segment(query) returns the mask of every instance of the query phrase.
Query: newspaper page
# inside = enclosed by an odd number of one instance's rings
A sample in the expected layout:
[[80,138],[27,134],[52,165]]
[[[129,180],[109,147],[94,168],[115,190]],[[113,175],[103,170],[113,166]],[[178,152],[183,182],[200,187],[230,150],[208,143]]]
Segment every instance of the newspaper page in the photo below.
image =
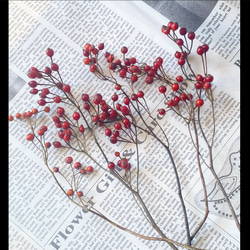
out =
[[[120,47],[128,46],[130,55],[152,63],[157,56],[164,57],[164,64],[170,75],[175,75],[180,71],[171,56],[178,48],[173,44],[169,43],[160,30],[162,25],[168,23],[169,19],[142,1],[9,1],[9,79],[10,83],[9,106],[9,113],[13,114],[31,109],[36,105],[37,99],[30,95],[26,72],[32,66],[43,68],[49,63],[44,51],[49,47],[55,51],[55,59],[60,66],[62,78],[71,85],[73,91],[79,99],[82,93],[96,93],[97,89],[104,95],[110,96],[109,88],[90,74],[87,67],[83,66],[82,47],[88,42],[97,44],[104,41],[106,50],[120,56]],[[71,203],[60,190],[43,164],[40,154],[32,146],[24,140],[26,133],[25,127],[10,123],[9,130],[9,249],[158,249],[171,249],[166,243],[159,241],[149,241],[143,240],[117,228]],[[215,106],[217,129],[214,150],[214,161],[221,180],[227,187],[227,191],[238,215],[240,210],[239,197],[240,193],[239,172],[240,167],[239,128],[239,64],[235,63],[239,58],[239,5],[234,1],[217,1],[210,10],[196,29],[195,47],[206,38],[205,33],[210,35],[209,68],[215,79],[214,93],[217,100]],[[142,190],[141,194],[154,218],[168,237],[181,242],[185,242],[185,237],[180,207],[172,172],[154,168],[162,164],[164,152],[158,147],[151,147],[150,139],[145,132],[139,136],[141,160],[140,186]],[[91,205],[117,223],[142,234],[158,237],[157,233],[145,223],[145,219],[131,196],[114,177],[96,168],[93,175],[89,175],[84,183],[84,191]],[[168,128],[170,143],[178,142],[179,147],[175,149],[177,163],[185,167],[180,174],[185,202],[191,222],[190,227],[194,227],[202,218],[204,209],[198,172],[191,171],[195,156],[189,147],[188,132],[177,117],[170,117],[166,120],[158,116],[158,121],[164,128]],[[210,218],[201,230],[202,237],[193,240],[196,247],[208,249],[239,249],[239,234],[225,204],[220,202],[218,188],[209,173],[204,172],[211,181],[208,185],[210,192]],[[155,116],[163,104],[163,97],[148,95],[148,102]],[[122,154],[133,163],[136,159],[135,149],[128,145],[120,144]],[[60,154],[52,153],[51,160],[56,167],[63,164]],[[231,43],[217,50],[219,36],[227,38]],[[235,33],[228,32],[222,36],[220,29],[224,25],[231,27],[233,22]],[[209,28],[214,27],[211,22],[216,16],[220,17],[216,23],[220,25],[213,33]],[[106,148],[110,158],[114,157],[117,147]],[[88,161],[74,152],[70,152],[73,158]],[[171,131],[178,131],[178,137],[171,136]],[[152,121],[152,129],[157,132],[156,124]],[[142,85],[145,92],[149,91],[148,86]],[[92,153],[98,158],[100,153],[97,151]],[[51,124],[45,118],[41,123]],[[51,113],[55,112],[55,108],[51,108]],[[99,139],[105,143],[105,138]],[[223,13],[228,13],[224,18]]]

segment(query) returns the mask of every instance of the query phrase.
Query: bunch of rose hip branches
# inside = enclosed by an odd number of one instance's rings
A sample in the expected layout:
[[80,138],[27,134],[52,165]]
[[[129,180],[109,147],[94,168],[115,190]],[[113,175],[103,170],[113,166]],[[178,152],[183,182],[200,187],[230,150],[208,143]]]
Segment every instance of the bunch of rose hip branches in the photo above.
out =
[[[103,42],[96,47],[87,43],[83,49],[84,64],[88,65],[91,72],[101,80],[110,82],[114,92],[110,98],[104,98],[100,93],[96,93],[92,96],[87,93],[81,93],[81,100],[77,100],[71,89],[70,85],[64,83],[59,71],[59,66],[53,60],[54,51],[49,48],[45,51],[52,64],[43,71],[31,66],[27,76],[32,79],[29,83],[33,95],[39,94],[38,105],[47,107],[39,111],[36,107],[30,111],[16,114],[15,119],[10,115],[8,119],[28,123],[31,131],[26,137],[42,154],[46,166],[63,192],[72,202],[107,221],[113,225],[132,234],[147,240],[164,241],[174,250],[179,246],[189,249],[198,249],[192,246],[192,241],[206,221],[209,212],[206,183],[201,165],[203,164],[211,171],[225,198],[238,228],[239,222],[223,186],[214,169],[212,151],[215,135],[214,99],[212,89],[213,76],[208,74],[206,53],[210,48],[205,44],[198,47],[196,52],[201,59],[203,72],[196,73],[192,68],[189,58],[193,45],[194,32],[187,33],[186,28],[179,28],[177,23],[169,22],[167,26],[162,26],[162,32],[179,46],[179,50],[174,55],[183,74],[177,76],[174,80],[169,77],[163,67],[163,58],[157,57],[152,65],[140,62],[135,57],[127,58],[128,47],[121,47],[122,59],[115,59],[113,54],[106,52],[104,56],[108,67],[102,67],[99,63],[99,58],[104,46]],[[147,134],[163,148],[170,161],[182,210],[182,219],[186,234],[186,242],[182,243],[169,238],[156,223],[141,196],[140,183],[140,170],[144,168],[140,163],[139,141],[138,136],[142,132]],[[95,208],[84,195],[83,184],[84,177],[98,167],[114,176],[131,195],[148,223],[160,236],[154,237],[143,235],[112,221]],[[161,126],[156,116],[164,117],[170,111],[177,116],[181,118],[186,125],[196,154],[197,165],[203,189],[205,205],[204,218],[194,227],[190,229],[190,223],[182,193],[182,185],[179,175],[182,166],[177,166],[171,151],[171,144],[168,134],[167,128]],[[52,117],[59,139],[53,142],[53,146],[59,153],[62,148],[82,154],[93,162],[94,166],[85,166],[79,161],[74,162],[72,156],[65,157],[65,164],[68,164],[68,168],[55,167],[49,163],[49,154],[51,143],[44,138],[47,131],[47,125],[37,127],[38,113],[50,111],[49,103],[58,105],[56,113]],[[99,138],[101,132],[107,137],[106,144],[119,144],[128,143],[135,146],[136,154],[136,164],[133,164],[117,150],[114,153],[117,158],[116,162],[110,160],[105,149]],[[153,85],[158,84],[157,89],[164,97],[164,107],[158,110],[158,114],[154,115],[147,102],[145,91],[136,89],[138,81],[144,81],[154,91]],[[213,124],[208,136],[204,128],[201,110],[205,102],[209,103],[212,113]],[[205,141],[209,154],[208,161],[200,153],[200,141]],[[153,120],[160,132],[161,136],[152,129],[150,125]],[[98,158],[91,152],[93,147],[102,155],[102,159]],[[71,106],[72,114],[66,113],[65,106]]]

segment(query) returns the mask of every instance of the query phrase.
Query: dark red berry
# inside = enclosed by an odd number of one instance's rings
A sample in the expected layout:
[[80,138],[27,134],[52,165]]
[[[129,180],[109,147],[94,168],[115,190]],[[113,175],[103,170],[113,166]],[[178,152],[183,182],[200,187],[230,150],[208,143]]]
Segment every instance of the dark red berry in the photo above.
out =
[[193,40],[195,37],[195,33],[193,32],[189,32],[188,34],[188,38],[191,40]]
[[56,148],[60,148],[62,146],[60,142],[58,141],[54,141],[56,142],[53,142],[54,147]]
[[145,81],[146,81],[147,84],[152,84],[154,79],[153,78],[152,76],[147,76]]
[[51,69],[54,71],[58,71],[59,70],[59,66],[55,63],[52,63],[51,65]]
[[47,56],[52,57],[54,55],[54,51],[52,49],[48,48],[46,51]]
[[103,50],[104,48],[104,43],[100,43],[98,46],[99,51],[100,50]]
[[100,104],[100,103],[102,99],[102,95],[100,94],[95,94],[93,98],[93,102],[97,105]]
[[57,113],[59,116],[60,117],[64,115],[65,111],[63,107],[58,107],[57,109]]
[[121,53],[126,54],[128,50],[128,48],[124,46],[121,48]]
[[110,137],[110,141],[112,144],[116,144],[118,140],[117,141],[117,137],[113,136]]

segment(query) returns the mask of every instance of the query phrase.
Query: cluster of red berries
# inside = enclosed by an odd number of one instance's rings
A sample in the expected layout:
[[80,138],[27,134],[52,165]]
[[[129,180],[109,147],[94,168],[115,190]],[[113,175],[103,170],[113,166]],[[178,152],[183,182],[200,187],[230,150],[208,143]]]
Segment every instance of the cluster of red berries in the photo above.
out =
[[102,95],[98,93],[93,96],[92,100],[90,100],[89,95],[85,93],[85,94],[82,95],[82,101],[84,102],[83,107],[84,110],[88,111],[88,112],[91,116],[92,122],[93,122],[99,126],[101,127],[102,126],[107,122],[113,121],[117,118],[118,114],[116,110],[108,105],[104,99],[103,99]]
[[[151,66],[143,63],[138,63],[136,57],[126,58],[125,55],[128,51],[128,47],[124,46],[120,49],[123,56],[123,60],[115,59],[114,55],[107,51],[103,54],[109,66],[109,70],[114,72],[118,72],[119,77],[129,79],[132,83],[137,82],[140,77],[146,75],[145,82],[148,84],[152,84],[154,80],[157,76],[157,72],[162,65],[163,61],[161,57],[156,58],[156,59]],[[101,44],[101,49],[96,49],[94,45],[87,43],[83,51],[84,59],[84,63],[89,66],[89,70],[94,73],[103,74],[98,68],[97,63],[97,56],[100,50],[104,50],[104,44],[102,43],[97,46],[99,48]],[[118,91],[121,87],[117,84],[116,88]]]
[[[78,120],[80,119],[80,115],[78,112],[74,112],[72,116],[73,120],[77,121],[76,122],[76,124],[74,124],[71,122],[70,122],[68,118],[65,114],[65,109],[62,107],[58,107],[57,110],[57,115],[53,116],[52,119],[54,123],[55,126],[60,129],[58,132],[58,134],[59,138],[63,139],[66,143],[70,143],[70,141],[72,137],[72,135],[75,135],[75,131],[74,128],[76,128],[80,133],[84,134],[85,129],[83,125],[79,125]],[[55,147],[58,148],[62,146],[60,142],[57,141],[53,143]]]
[[[44,71],[39,70],[35,67],[31,67],[28,72],[27,74],[29,78],[34,79],[36,78],[41,79],[49,80],[49,84],[41,84],[34,80],[31,80],[28,84],[31,88],[30,93],[34,95],[39,94],[39,95],[41,99],[37,101],[39,105],[42,106],[46,105],[48,103],[60,103],[63,101],[63,97],[51,91],[54,87],[61,90],[65,93],[69,94],[71,93],[71,89],[70,85],[66,84],[63,84],[61,80],[58,79],[54,76],[52,74],[53,71],[58,73],[59,76],[59,68],[58,64],[54,63],[52,58],[55,52],[51,49],[49,47],[46,51],[46,55],[51,58],[51,65],[50,67],[46,66],[44,70]],[[39,89],[36,87],[40,86],[44,86],[45,85],[46,86]]]
[[[175,54],[175,56],[178,60],[178,64],[181,66],[183,66],[186,62],[187,55],[190,54],[194,38],[195,38],[195,33],[193,32],[187,32],[187,28],[183,27],[180,28],[177,22],[173,22],[171,21],[166,25],[168,26],[162,25],[161,31],[177,44],[181,50],[180,53],[178,50]],[[177,32],[178,28],[179,29],[179,33],[181,36],[182,37],[178,37]],[[190,44],[186,41],[190,40]]]
[[[73,165],[73,158],[70,156],[69,156],[65,158],[65,160],[66,164],[70,164],[71,167],[74,172],[74,174],[75,176],[79,174],[84,175],[88,173],[92,173],[94,170],[95,169],[91,166],[87,166],[85,169],[80,162],[75,162]],[[73,196],[75,192],[73,192],[75,191],[71,188],[67,190],[67,195],[69,196]],[[81,198],[83,196],[83,192],[81,191],[77,191],[76,193],[79,198]],[[54,167],[53,170],[55,173],[59,173],[59,169],[58,167]]]

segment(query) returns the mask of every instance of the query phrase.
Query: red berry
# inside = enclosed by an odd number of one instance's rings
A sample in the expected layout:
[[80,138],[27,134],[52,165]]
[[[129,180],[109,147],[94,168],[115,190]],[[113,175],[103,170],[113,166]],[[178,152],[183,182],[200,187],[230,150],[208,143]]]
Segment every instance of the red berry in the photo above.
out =
[[180,57],[181,59],[181,53],[182,52],[176,51],[174,56],[179,59]]
[[59,168],[58,167],[54,167],[53,170],[55,173],[59,172]]
[[187,33],[187,29],[184,27],[182,27],[182,29],[181,27],[179,31],[180,35],[184,35],[183,36]]
[[91,166],[89,166],[85,169],[89,172],[93,172],[93,167]]
[[171,84],[173,85],[171,86],[173,91],[177,91],[179,89],[179,85],[177,83],[173,83],[175,84]]
[[57,113],[59,116],[60,117],[64,115],[65,111],[63,107],[58,107],[57,109]]
[[76,169],[80,169],[81,167],[81,163],[79,162],[75,162],[74,165],[75,170]]
[[135,74],[134,73],[131,77],[131,81],[134,82],[136,82],[138,80],[138,76]]
[[103,112],[99,114],[99,120],[101,121],[105,121],[103,120],[107,119],[107,113],[105,112]]
[[87,94],[83,94],[82,96],[82,100],[87,102],[88,100],[89,102],[89,95]]
[[172,23],[170,28],[174,31],[178,29],[178,27],[179,27],[177,22],[173,22],[175,23]]
[[70,127],[70,123],[67,121],[63,121],[62,124],[62,128],[65,129],[69,129]]
[[93,98],[93,102],[97,105],[99,105],[102,99],[102,95],[100,94],[95,94]]
[[52,49],[48,48],[46,51],[47,56],[52,57],[54,55],[54,51]]
[[86,174],[86,170],[85,169],[81,169],[80,172],[82,174]]
[[205,78],[205,81],[210,82],[212,82],[214,78],[213,77],[213,76],[209,74],[209,76],[208,74]]
[[124,124],[125,128],[130,128],[131,126],[130,120],[128,118],[124,118],[122,122]]
[[195,33],[193,32],[189,32],[188,34],[188,38],[191,40],[193,40],[195,37]]
[[183,81],[183,77],[180,75],[179,74],[176,78],[177,83],[178,82],[182,82]]
[[45,135],[44,134],[45,131],[43,129],[39,129],[37,132],[39,136]]
[[85,104],[84,102],[83,108],[88,111],[89,111],[90,107],[90,104],[86,102]]
[[55,96],[53,99],[55,103],[60,103],[61,101],[61,97],[59,96]]
[[205,53],[209,50],[209,46],[207,44],[203,44],[202,47]]
[[71,88],[70,85],[66,84],[68,85],[64,85],[63,87],[63,91],[69,93],[70,93]]
[[119,95],[115,94],[111,96],[112,101],[114,101],[114,102],[118,100],[118,96]]
[[80,118],[80,114],[78,112],[74,112],[72,117],[73,117],[74,120],[78,121]]
[[98,115],[94,115],[92,118],[93,123],[94,122],[98,122],[99,120],[99,116]]
[[110,142],[113,144],[116,144],[118,140],[117,139],[115,136],[111,136],[110,138]]
[[167,103],[167,104],[169,107],[173,106],[173,101],[172,100],[168,100]]
[[15,120],[13,119],[15,118],[11,115],[10,114],[8,120],[11,121]]
[[34,138],[34,134],[30,133],[31,134],[26,135],[26,140],[31,141],[33,141]]
[[79,191],[78,190],[77,195],[79,198],[83,196],[83,192],[81,191]]
[[121,168],[123,169],[127,169],[128,168],[128,164],[129,164],[127,159],[126,158],[122,158],[120,164]]
[[99,51],[100,50],[103,50],[104,48],[104,43],[100,43],[98,46]]
[[143,98],[144,96],[144,92],[143,91],[139,91],[137,94],[138,99],[139,98]]
[[147,76],[145,81],[146,81],[147,84],[152,84],[153,82],[153,77],[151,76]]
[[210,89],[211,87],[211,83],[209,82],[204,82],[203,87],[205,89]]
[[39,105],[42,106],[46,105],[46,101],[44,99],[40,99],[38,102]]
[[160,115],[164,115],[166,111],[164,110],[166,109],[161,108],[163,109],[159,109],[158,111]]
[[131,96],[131,100],[136,101],[138,100],[138,96],[136,94],[132,94]]
[[113,170],[115,168],[115,164],[113,162],[109,162],[108,164],[108,168],[111,170]]
[[68,164],[71,164],[73,162],[73,158],[70,156],[69,156],[65,158],[65,162]]
[[88,51],[84,49],[83,51],[83,55],[86,57],[89,57],[89,51]]
[[126,73],[127,73],[125,69],[121,69],[119,73],[120,75],[120,77],[125,78],[126,77]]
[[109,58],[107,57],[111,54],[109,52],[105,52],[104,57],[107,58]]
[[164,87],[163,85],[159,87],[159,92],[161,93],[165,93],[167,89],[165,85]]
[[110,137],[112,133],[111,129],[107,128],[105,130],[105,135]]
[[34,88],[38,85],[36,81],[33,80],[29,82],[28,85],[32,88]]
[[130,101],[131,100],[127,97],[126,96],[123,100],[123,101],[125,105],[129,105]]
[[117,111],[112,109],[108,111],[109,115],[109,119],[112,120],[116,118],[117,116]]
[[203,80],[203,76],[199,74],[196,75],[196,80],[202,82]]
[[147,71],[147,76],[149,76],[154,77],[155,75],[155,71],[151,69]]
[[82,124],[81,126],[80,124],[79,131],[83,134],[85,130]]
[[58,71],[59,70],[59,66],[55,63],[52,63],[51,65],[51,69],[54,71]]
[[164,25],[162,25],[161,30],[165,35],[169,34],[170,32],[170,28]]
[[84,47],[86,51],[90,51],[91,46],[92,45],[88,43],[87,44],[86,43]]
[[195,85],[196,89],[201,89],[203,86],[204,85],[200,82],[196,82]]
[[36,78],[38,74],[38,70],[34,70],[34,67],[30,68],[27,74],[28,77],[32,79]]
[[182,66],[185,64],[185,59],[180,58],[179,60],[178,58],[178,63],[181,67]]
[[201,107],[204,103],[205,102],[201,99],[197,99],[196,102],[196,107]]
[[90,60],[87,56],[86,59],[85,57],[83,61],[85,65],[89,65],[90,64]]
[[129,114],[129,110],[127,106],[122,106],[121,109],[121,113],[122,111],[123,115],[128,115]]
[[196,49],[198,50],[196,51],[198,55],[202,55],[204,52],[204,48],[203,50],[202,46],[200,46]]
[[52,72],[51,68],[50,68],[46,66],[44,70],[44,72],[48,75],[50,75]]
[[131,58],[130,59],[130,64],[135,64],[136,63],[136,59],[137,58],[133,57]]
[[124,46],[121,48],[121,53],[126,54],[128,50],[128,48]]
[[51,147],[51,143],[50,142],[46,142],[45,145],[46,148],[50,148]]
[[54,141],[56,142],[53,142],[54,147],[56,148],[60,148],[62,146],[60,142],[58,141]]
[[182,46],[184,43],[182,39],[178,39],[177,38],[176,43],[178,46]]
[[97,66],[94,64],[92,64],[89,69],[93,74],[97,69]]
[[65,134],[64,131],[65,130],[59,130],[58,133],[59,138],[63,139]]
[[145,65],[144,68],[145,73],[146,72],[150,70],[152,68],[148,65]]
[[122,127],[121,123],[117,122],[117,124],[116,122],[114,126],[116,130],[118,130],[122,129]]
[[38,92],[38,90],[34,88],[30,90],[30,93],[34,95],[36,95]]
[[73,196],[74,192],[72,189],[69,189],[67,192],[68,197],[69,196]]

